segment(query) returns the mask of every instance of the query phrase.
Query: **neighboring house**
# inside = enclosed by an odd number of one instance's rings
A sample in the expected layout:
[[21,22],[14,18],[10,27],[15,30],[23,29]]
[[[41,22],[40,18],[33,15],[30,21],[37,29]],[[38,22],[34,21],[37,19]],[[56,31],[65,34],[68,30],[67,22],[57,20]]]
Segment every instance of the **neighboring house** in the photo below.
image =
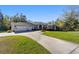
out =
[[38,26],[35,25],[31,23],[27,22],[12,22],[11,25],[11,30],[15,32],[19,32],[30,31],[37,29],[39,29]]

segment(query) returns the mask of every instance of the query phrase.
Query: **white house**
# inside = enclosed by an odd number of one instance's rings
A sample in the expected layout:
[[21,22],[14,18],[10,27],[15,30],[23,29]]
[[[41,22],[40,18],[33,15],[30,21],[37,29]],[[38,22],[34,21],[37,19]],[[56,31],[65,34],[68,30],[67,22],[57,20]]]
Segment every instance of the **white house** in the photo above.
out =
[[31,31],[37,27],[33,24],[28,22],[12,22],[11,25],[11,30],[15,32],[20,32],[23,31],[21,32],[26,31]]
[[36,25],[29,22],[11,22],[11,30],[15,32],[20,32],[31,31],[36,30],[45,29],[46,28],[48,30],[56,30],[57,26],[53,25],[40,25],[36,24]]

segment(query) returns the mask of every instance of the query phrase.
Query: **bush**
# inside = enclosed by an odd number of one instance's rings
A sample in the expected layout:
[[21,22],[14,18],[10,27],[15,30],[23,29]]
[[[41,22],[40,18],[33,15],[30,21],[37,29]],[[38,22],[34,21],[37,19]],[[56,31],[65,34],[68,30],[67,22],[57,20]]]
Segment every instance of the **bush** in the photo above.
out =
[[79,31],[79,29],[75,29],[75,31]]
[[6,31],[9,33],[10,33],[13,31],[11,30]]
[[42,30],[40,31],[45,32],[47,30]]

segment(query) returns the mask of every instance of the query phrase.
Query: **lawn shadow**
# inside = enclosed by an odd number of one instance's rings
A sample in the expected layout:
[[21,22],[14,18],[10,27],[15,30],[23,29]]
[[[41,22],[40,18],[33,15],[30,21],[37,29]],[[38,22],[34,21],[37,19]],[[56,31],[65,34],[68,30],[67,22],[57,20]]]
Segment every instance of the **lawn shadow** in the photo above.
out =
[[14,32],[15,34],[20,33],[29,32],[40,31],[38,30],[29,30],[31,31],[27,30],[29,31],[16,31]]

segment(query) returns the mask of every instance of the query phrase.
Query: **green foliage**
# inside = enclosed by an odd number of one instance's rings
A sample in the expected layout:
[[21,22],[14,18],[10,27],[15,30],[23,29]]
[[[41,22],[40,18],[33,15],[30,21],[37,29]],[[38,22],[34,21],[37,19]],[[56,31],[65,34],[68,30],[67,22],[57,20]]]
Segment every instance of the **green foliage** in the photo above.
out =
[[10,21],[8,16],[6,14],[3,19],[3,22],[4,30],[10,30]]
[[3,31],[3,15],[0,11],[0,31]]
[[62,29],[63,29],[64,25],[64,21],[62,20],[57,19],[55,22],[55,25]]
[[0,24],[2,24],[3,20],[3,15],[1,11],[0,13]]
[[65,27],[66,30],[74,31],[78,26],[79,22],[78,23],[79,17],[79,16],[77,12],[72,10],[69,12],[65,13],[64,19],[65,23],[64,27]]
[[0,14],[0,31],[5,31],[9,29],[10,29],[10,21],[8,16],[6,15],[4,16],[1,11]]
[[78,12],[74,10],[69,10],[71,11],[68,11],[65,13],[64,14],[62,17],[62,19],[58,19],[55,21],[55,25],[59,27],[61,29],[65,31],[75,31],[76,28],[78,31],[79,27],[79,16]]
[[15,15],[11,18],[13,22],[26,22],[26,16],[21,13],[22,14],[17,14]]

